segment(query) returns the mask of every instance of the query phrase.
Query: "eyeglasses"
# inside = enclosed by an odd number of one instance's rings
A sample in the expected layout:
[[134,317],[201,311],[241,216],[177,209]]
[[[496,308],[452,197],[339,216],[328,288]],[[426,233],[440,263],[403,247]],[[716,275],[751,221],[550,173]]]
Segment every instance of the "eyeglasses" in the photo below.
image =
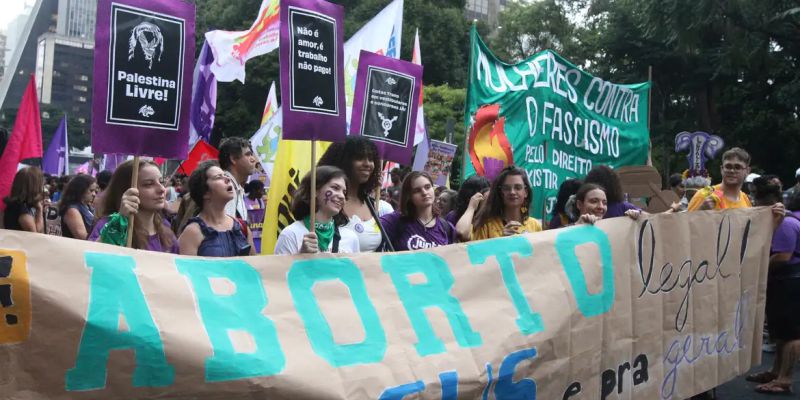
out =
[[740,172],[747,168],[745,165],[739,164],[724,164],[722,167],[724,170]]
[[519,184],[509,185],[505,184],[500,186],[501,190],[502,191],[508,193],[512,191],[522,191],[526,188],[523,184]]

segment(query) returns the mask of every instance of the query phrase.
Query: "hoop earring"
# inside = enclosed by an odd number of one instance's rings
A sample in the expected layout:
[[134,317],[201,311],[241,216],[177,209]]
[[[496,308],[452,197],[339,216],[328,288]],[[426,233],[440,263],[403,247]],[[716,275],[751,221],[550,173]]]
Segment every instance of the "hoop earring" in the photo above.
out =
[[522,206],[524,207],[521,207],[521,211],[522,215],[527,216],[528,212],[528,208],[526,206]]

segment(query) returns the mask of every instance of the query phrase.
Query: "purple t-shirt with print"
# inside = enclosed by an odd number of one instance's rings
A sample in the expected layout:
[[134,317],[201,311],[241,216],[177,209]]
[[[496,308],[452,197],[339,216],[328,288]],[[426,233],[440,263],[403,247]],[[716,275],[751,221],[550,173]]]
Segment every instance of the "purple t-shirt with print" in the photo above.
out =
[[775,231],[772,239],[771,250],[771,254],[780,253],[791,253],[793,254],[788,263],[792,265],[796,264],[800,264],[800,220],[797,219],[797,214],[792,214],[792,216],[787,215]]
[[455,229],[453,225],[441,218],[437,218],[435,226],[428,228],[424,227],[420,222],[415,219],[411,220],[402,217],[398,210],[380,218],[382,224],[387,234],[392,241],[392,245],[396,251],[415,250],[436,247],[454,243],[454,235]]

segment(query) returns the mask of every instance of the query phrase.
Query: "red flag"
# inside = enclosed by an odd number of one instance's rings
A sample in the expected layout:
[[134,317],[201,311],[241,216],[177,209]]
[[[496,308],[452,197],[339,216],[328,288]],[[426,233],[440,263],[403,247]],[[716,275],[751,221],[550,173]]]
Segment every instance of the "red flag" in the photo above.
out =
[[187,175],[191,174],[198,165],[200,163],[207,160],[216,160],[218,157],[218,150],[200,138],[189,153],[187,158],[180,166],[178,170]]
[[[17,170],[17,166],[22,160],[32,158],[41,158],[43,153],[42,148],[42,135],[41,122],[34,75],[32,74],[20,104],[13,129],[5,150],[0,158],[0,199],[4,198],[10,194],[11,186]],[[0,211],[5,210],[5,203],[0,201]]]

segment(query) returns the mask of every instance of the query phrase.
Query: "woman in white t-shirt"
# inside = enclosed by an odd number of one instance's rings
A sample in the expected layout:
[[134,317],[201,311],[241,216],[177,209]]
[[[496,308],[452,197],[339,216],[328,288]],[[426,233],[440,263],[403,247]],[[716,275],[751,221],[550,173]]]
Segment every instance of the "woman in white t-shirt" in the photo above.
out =
[[319,161],[319,165],[331,165],[339,168],[346,173],[350,184],[344,209],[347,222],[344,228],[355,233],[359,240],[361,253],[375,251],[382,242],[381,226],[379,218],[394,211],[390,204],[382,200],[376,201],[371,197],[380,185],[381,172],[380,167],[382,163],[374,143],[368,139],[361,137],[350,137],[343,143],[332,143]]
[[292,212],[295,217],[296,221],[282,230],[275,245],[274,254],[303,254],[324,252],[335,253],[355,253],[359,251],[359,240],[355,233],[347,229],[343,229],[346,219],[342,212],[346,199],[348,184],[347,175],[338,168],[330,166],[322,166],[317,168],[316,197],[315,227],[311,233],[310,223],[311,172],[305,175],[295,192],[292,204]]

